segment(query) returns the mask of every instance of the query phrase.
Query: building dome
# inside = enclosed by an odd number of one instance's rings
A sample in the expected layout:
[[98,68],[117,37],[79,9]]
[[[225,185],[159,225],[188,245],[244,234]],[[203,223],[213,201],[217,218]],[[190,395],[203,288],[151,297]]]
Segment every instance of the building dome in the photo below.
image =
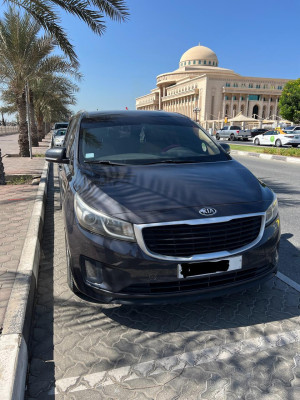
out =
[[179,67],[189,66],[200,66],[198,65],[204,66],[202,65],[209,66],[214,66],[214,67],[218,66],[218,59],[215,53],[210,49],[207,47],[199,45],[195,46],[186,51],[182,56],[179,63]]

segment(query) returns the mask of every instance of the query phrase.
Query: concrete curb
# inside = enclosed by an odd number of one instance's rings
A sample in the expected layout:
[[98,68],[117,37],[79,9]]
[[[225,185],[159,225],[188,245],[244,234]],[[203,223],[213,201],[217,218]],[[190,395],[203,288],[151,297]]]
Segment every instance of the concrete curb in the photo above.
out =
[[292,163],[300,164],[300,158],[284,156],[277,155],[273,155],[261,153],[251,152],[235,150],[231,150],[230,154],[235,155],[233,154],[240,155],[244,155],[270,160],[274,160],[281,161],[285,162]]
[[34,296],[37,285],[38,274],[40,258],[40,245],[44,220],[45,203],[47,196],[47,189],[49,164],[46,160],[38,189],[23,248],[10,298],[8,303],[3,326],[3,330],[0,340],[0,400],[23,400],[24,398],[26,377],[28,361],[28,345]]

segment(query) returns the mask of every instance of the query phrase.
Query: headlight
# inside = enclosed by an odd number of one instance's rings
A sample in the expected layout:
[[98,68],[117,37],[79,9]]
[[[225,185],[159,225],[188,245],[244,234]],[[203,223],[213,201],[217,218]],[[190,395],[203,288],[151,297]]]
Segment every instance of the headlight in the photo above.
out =
[[74,207],[76,215],[80,225],[84,228],[92,232],[105,236],[126,240],[131,241],[135,241],[135,238],[132,224],[115,218],[110,217],[86,205],[76,192],[74,200]]
[[264,224],[268,225],[270,223],[277,217],[278,213],[278,204],[277,199],[275,193],[274,195],[274,199],[272,203],[269,207],[266,212],[266,223]]

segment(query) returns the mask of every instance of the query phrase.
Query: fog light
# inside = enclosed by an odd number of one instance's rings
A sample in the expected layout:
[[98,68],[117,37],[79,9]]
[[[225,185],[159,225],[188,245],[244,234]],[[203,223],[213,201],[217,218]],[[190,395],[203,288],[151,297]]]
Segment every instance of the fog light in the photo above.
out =
[[85,275],[87,283],[89,283],[93,285],[100,285],[103,281],[103,277],[101,264],[99,262],[89,259],[84,259],[84,263]]

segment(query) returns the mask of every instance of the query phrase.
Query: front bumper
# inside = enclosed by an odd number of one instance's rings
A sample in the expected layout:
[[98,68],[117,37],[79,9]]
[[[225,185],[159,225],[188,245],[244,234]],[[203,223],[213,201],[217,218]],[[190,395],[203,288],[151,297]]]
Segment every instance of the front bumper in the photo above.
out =
[[[242,253],[242,268],[234,271],[213,273],[184,278],[178,278],[178,262],[161,260],[156,259],[144,253],[137,243],[109,239],[83,230],[76,221],[70,226],[66,226],[68,246],[71,254],[70,263],[75,283],[79,291],[90,298],[105,303],[141,304],[169,303],[195,300],[201,298],[215,297],[235,292],[263,282],[273,277],[277,271],[278,249],[280,234],[279,218],[265,229],[261,240],[252,248]],[[95,271],[99,271],[99,282],[89,280],[87,271],[91,263]]]

